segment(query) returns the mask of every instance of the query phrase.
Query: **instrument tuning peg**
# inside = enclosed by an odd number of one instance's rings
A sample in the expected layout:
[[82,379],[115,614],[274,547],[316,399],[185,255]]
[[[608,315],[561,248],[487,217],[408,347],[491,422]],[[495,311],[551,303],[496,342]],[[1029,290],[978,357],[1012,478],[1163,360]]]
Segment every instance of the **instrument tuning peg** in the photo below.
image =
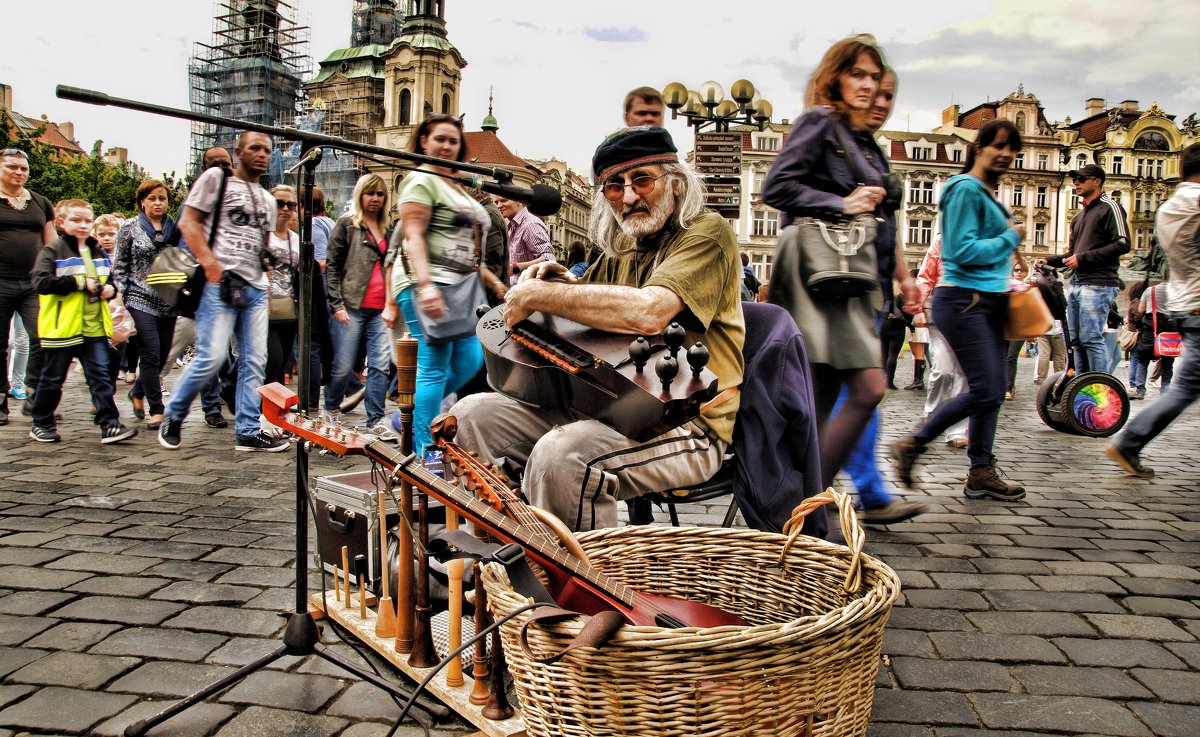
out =
[[640,374],[644,366],[648,361],[652,351],[651,347],[644,337],[639,336],[630,344],[629,353],[630,357],[634,363],[635,369]]
[[706,366],[710,359],[710,353],[706,346],[700,342],[697,342],[687,350],[687,361],[692,369],[692,374],[694,378],[699,378],[702,370]]
[[477,318],[481,318],[488,313],[491,309],[490,305],[484,303],[478,305],[475,309],[475,313]]
[[671,358],[676,358],[679,350],[683,345],[686,339],[686,332],[683,327],[676,322],[672,322],[663,334],[663,338],[670,352]]
[[673,380],[679,373],[679,364],[677,359],[672,356],[663,356],[656,362],[655,371],[657,375],[662,382],[663,386],[662,390],[664,394],[669,394],[670,385]]

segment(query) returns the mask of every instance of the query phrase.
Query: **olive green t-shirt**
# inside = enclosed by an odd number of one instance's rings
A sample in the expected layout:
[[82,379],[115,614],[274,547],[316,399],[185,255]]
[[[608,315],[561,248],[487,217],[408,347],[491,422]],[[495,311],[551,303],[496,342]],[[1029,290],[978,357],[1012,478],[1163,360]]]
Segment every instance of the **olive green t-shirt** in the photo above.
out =
[[[710,350],[710,360],[707,366],[718,378],[718,392],[741,384],[744,369],[743,349],[745,328],[740,299],[742,272],[735,235],[725,218],[707,211],[685,230],[670,226],[651,238],[640,242],[635,253],[621,257],[603,255],[586,273],[580,282],[638,287],[659,286],[672,290],[683,302],[686,309],[675,319],[688,331],[685,346],[700,340]],[[736,396],[705,412],[700,420],[714,435],[727,443],[732,443],[734,421],[740,398]]]
[[[491,220],[485,209],[462,189],[433,174],[418,170],[407,175],[399,185],[398,204],[415,203],[430,207],[430,221],[424,237],[432,281],[439,284],[454,284],[476,268],[476,258],[483,254],[476,254],[475,229],[480,228],[481,242],[485,239]],[[402,260],[397,258],[392,265],[392,293],[397,294],[414,283],[410,275],[405,272]],[[392,235],[393,244],[398,246],[403,238],[403,227],[396,227]]]

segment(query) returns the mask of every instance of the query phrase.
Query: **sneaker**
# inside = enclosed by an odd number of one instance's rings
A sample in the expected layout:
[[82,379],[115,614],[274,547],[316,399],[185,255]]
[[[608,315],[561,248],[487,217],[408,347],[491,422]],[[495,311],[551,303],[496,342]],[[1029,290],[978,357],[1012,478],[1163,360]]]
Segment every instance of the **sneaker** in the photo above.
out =
[[168,449],[178,449],[181,444],[181,439],[182,421],[173,419],[165,416],[158,432],[158,441],[161,446]]
[[14,398],[20,400],[25,400],[27,397],[26,389],[21,385],[15,385],[9,388],[8,394]]
[[956,449],[965,449],[969,443],[966,438],[955,438],[947,441],[946,445],[951,448]]
[[228,427],[228,422],[221,412],[217,411],[212,413],[205,414],[205,422],[208,427],[219,429]]
[[1013,399],[1014,395],[1013,391],[1007,391],[1005,395],[1005,399],[1006,401],[1010,401]]
[[1024,498],[1026,494],[1024,487],[1013,484],[1009,484],[1002,479],[999,470],[994,462],[988,466],[980,466],[971,468],[964,486],[964,493],[968,498],[977,499],[988,497],[1001,501],[1016,501]]
[[368,433],[376,436],[378,440],[395,443],[399,442],[399,437],[386,421],[381,420],[367,430]]
[[1142,465],[1138,454],[1133,454],[1123,450],[1115,443],[1107,446],[1105,450],[1106,455],[1116,463],[1129,475],[1139,478],[1151,478],[1156,475],[1153,470]]
[[134,428],[128,428],[118,423],[104,427],[101,433],[101,444],[111,444],[120,442],[134,437],[138,434],[138,430]]
[[1131,400],[1144,400],[1146,395],[1143,390],[1136,390],[1129,393],[1127,397]]
[[339,409],[341,413],[349,412],[356,408],[362,401],[365,396],[365,386],[346,397],[341,403]]
[[865,509],[859,513],[859,519],[864,524],[887,525],[906,520],[928,511],[928,507],[923,503],[899,499],[894,499],[886,505],[871,509]]
[[127,396],[131,403],[133,413],[136,418],[140,420],[145,418],[145,409],[144,400],[135,396],[134,397],[133,389],[130,389]]
[[924,391],[926,387],[923,381],[916,381],[904,387],[904,390],[915,391]]
[[917,459],[925,450],[925,446],[918,443],[911,435],[893,443],[890,447],[890,451],[898,478],[906,486],[910,488],[913,486],[913,479],[912,472]]
[[321,410],[319,418],[322,422],[331,425],[340,425],[342,420],[341,417],[341,412],[338,410]]
[[236,439],[235,450],[251,452],[279,452],[287,450],[289,446],[288,440],[281,438],[275,438],[266,433],[261,432],[248,436],[238,435]]
[[29,432],[29,436],[36,441],[44,443],[55,443],[61,441],[61,437],[57,432],[55,428],[47,428],[34,425]]

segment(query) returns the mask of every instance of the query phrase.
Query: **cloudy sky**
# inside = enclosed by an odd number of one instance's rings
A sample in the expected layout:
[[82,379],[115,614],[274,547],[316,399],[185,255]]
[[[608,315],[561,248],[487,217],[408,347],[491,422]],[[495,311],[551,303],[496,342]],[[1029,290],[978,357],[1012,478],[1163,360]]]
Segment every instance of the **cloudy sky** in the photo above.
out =
[[[803,90],[813,66],[830,43],[850,33],[875,33],[901,77],[899,97],[889,128],[920,131],[940,123],[942,109],[954,102],[967,107],[1011,93],[1021,84],[1042,101],[1049,119],[1082,118],[1085,98],[1102,96],[1112,105],[1131,98],[1146,106],[1155,101],[1177,120],[1200,108],[1199,48],[1194,41],[1200,18],[1199,0],[955,0],[858,0],[851,19],[832,14],[833,3],[762,0],[753,4],[699,0],[645,0],[639,3],[589,3],[562,0],[446,1],[449,37],[466,58],[461,105],[469,130],[478,129],[493,85],[501,138],[520,156],[564,159],[579,171],[587,171],[594,146],[619,123],[623,92],[645,83],[660,88],[675,80],[693,88],[712,78],[728,89],[735,78],[748,77],[774,105],[776,121],[799,114]],[[208,42],[212,31],[213,0],[59,0],[48,7],[34,2],[10,3],[5,12],[6,38],[0,58],[0,81],[14,87],[14,108],[27,115],[75,122],[77,138],[86,149],[98,138],[108,146],[124,146],[151,174],[186,168],[189,125],[184,121],[55,99],[52,89],[61,83],[173,107],[188,107],[187,63],[195,41]],[[311,55],[318,60],[349,43],[352,0],[292,0],[311,29]],[[689,148],[690,134],[680,120],[669,125],[681,148]]]

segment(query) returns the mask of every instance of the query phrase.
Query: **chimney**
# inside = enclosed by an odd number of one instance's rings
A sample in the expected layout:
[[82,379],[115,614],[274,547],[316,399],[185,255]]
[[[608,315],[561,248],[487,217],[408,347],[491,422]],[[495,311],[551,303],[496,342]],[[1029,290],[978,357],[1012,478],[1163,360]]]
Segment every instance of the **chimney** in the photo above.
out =
[[1122,110],[1130,112],[1134,112],[1138,111],[1138,101],[1134,100],[1126,100],[1121,102],[1121,106]]
[[1086,100],[1085,105],[1086,117],[1090,117],[1104,112],[1105,106],[1105,100],[1102,98],[1090,98]]
[[942,119],[942,126],[957,126],[960,113],[960,105],[956,104],[953,104],[943,110]]
[[8,111],[12,112],[12,87],[6,84],[0,83],[0,108],[3,108]]
[[74,129],[73,122],[68,121],[56,124],[59,130],[66,139],[72,142],[75,142]]

